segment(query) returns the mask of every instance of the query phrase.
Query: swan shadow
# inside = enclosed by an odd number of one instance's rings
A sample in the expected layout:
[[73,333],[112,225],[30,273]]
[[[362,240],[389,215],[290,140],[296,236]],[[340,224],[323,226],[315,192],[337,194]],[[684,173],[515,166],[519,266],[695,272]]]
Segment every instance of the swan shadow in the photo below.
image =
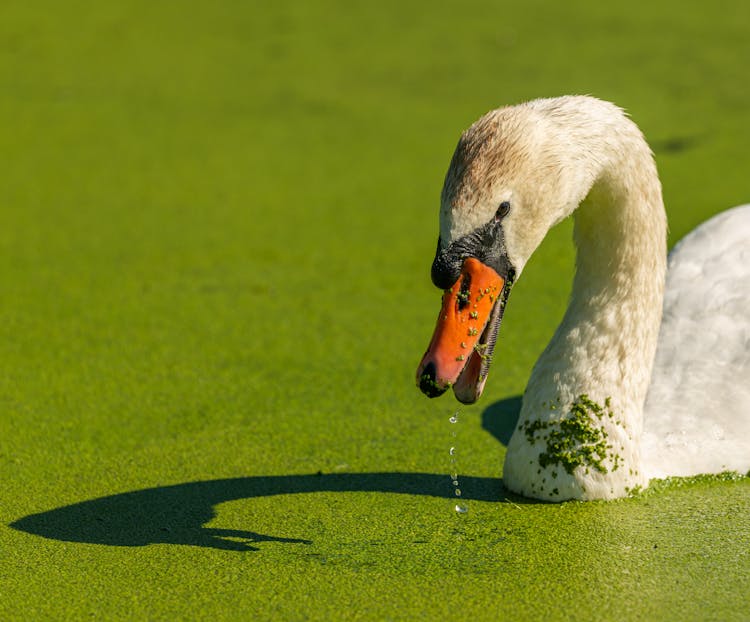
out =
[[[371,492],[404,494],[454,499],[454,491],[446,474],[390,472],[311,474],[243,477],[177,484],[127,492],[81,502],[24,517],[9,525],[16,530],[58,541],[129,547],[157,544],[176,544],[237,551],[258,551],[255,543],[267,541],[286,543],[311,544],[311,540],[279,537],[243,530],[209,528],[204,526],[215,517],[215,506],[228,501],[280,495],[325,492]],[[460,475],[462,499],[493,502],[534,503],[508,491],[500,478]],[[491,404],[482,415],[482,427],[505,445],[515,427],[520,407],[520,395]]]
[[[354,492],[359,491],[418,495],[449,499],[455,496],[446,474],[374,472],[245,477],[179,484],[128,492],[81,502],[21,518],[10,525],[13,529],[55,540],[117,546],[144,546],[150,544],[178,544],[238,551],[258,550],[252,543],[264,541],[310,544],[310,540],[275,537],[250,531],[207,528],[203,526],[215,516],[215,506],[228,501],[278,495],[323,492]],[[497,502],[510,500],[524,502],[504,489],[501,479],[460,475],[464,499]]]
[[507,447],[511,437],[518,424],[522,401],[522,395],[517,395],[496,402],[492,404],[482,412],[482,428],[493,436],[503,445]]

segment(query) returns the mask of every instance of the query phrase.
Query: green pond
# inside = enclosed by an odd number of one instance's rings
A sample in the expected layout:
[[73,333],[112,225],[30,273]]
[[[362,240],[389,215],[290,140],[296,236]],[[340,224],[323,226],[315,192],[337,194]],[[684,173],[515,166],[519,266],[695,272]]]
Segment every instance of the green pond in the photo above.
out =
[[[501,483],[503,457],[528,374],[563,313],[574,269],[570,221],[553,230],[513,289],[485,393],[477,405],[462,408],[456,436],[448,420],[458,407],[450,396],[428,401],[415,386],[414,372],[431,334],[441,295],[429,281],[442,179],[460,132],[488,109],[537,97],[574,93],[593,94],[625,107],[650,140],[660,169],[670,221],[670,244],[720,210],[749,201],[750,4],[738,0],[714,6],[695,2],[341,2],[5,1],[0,4],[0,562],[0,620],[146,620],[747,620],[750,573],[750,479],[704,478],[663,482],[635,498],[606,503],[536,504],[508,494]],[[455,446],[464,513],[456,513],[449,449]]]

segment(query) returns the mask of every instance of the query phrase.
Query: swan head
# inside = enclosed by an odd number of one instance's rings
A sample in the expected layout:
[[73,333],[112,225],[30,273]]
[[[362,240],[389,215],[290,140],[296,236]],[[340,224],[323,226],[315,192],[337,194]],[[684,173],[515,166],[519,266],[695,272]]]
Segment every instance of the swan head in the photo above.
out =
[[485,115],[462,134],[447,172],[441,197],[439,241],[431,273],[433,283],[444,291],[441,310],[433,337],[417,371],[417,385],[428,397],[436,397],[452,387],[457,399],[464,403],[474,403],[483,391],[504,309],[512,286],[529,258],[551,228],[575,209],[595,180],[599,169],[579,142],[564,135],[568,128],[575,127],[575,106],[559,106],[559,100],[538,100],[534,103],[495,110]]

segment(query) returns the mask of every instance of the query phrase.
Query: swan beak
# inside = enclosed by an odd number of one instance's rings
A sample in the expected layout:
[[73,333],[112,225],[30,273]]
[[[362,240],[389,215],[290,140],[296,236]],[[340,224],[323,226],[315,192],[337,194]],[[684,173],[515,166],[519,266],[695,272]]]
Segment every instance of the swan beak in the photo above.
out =
[[431,342],[417,370],[417,386],[429,397],[437,397],[452,387],[458,400],[464,403],[473,403],[479,398],[485,383],[491,354],[502,310],[505,281],[495,270],[475,258],[467,258],[463,264],[460,277],[452,287],[443,293],[442,306]]

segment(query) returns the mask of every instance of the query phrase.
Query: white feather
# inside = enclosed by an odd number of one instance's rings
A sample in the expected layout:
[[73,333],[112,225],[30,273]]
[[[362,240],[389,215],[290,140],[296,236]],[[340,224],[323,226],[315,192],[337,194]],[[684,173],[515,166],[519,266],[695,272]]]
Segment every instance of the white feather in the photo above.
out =
[[750,204],[724,212],[703,224],[683,239],[673,250],[669,257],[663,316],[652,379],[644,411],[644,434],[642,444],[644,470],[648,477],[684,476],[725,471],[746,472],[750,466]]

